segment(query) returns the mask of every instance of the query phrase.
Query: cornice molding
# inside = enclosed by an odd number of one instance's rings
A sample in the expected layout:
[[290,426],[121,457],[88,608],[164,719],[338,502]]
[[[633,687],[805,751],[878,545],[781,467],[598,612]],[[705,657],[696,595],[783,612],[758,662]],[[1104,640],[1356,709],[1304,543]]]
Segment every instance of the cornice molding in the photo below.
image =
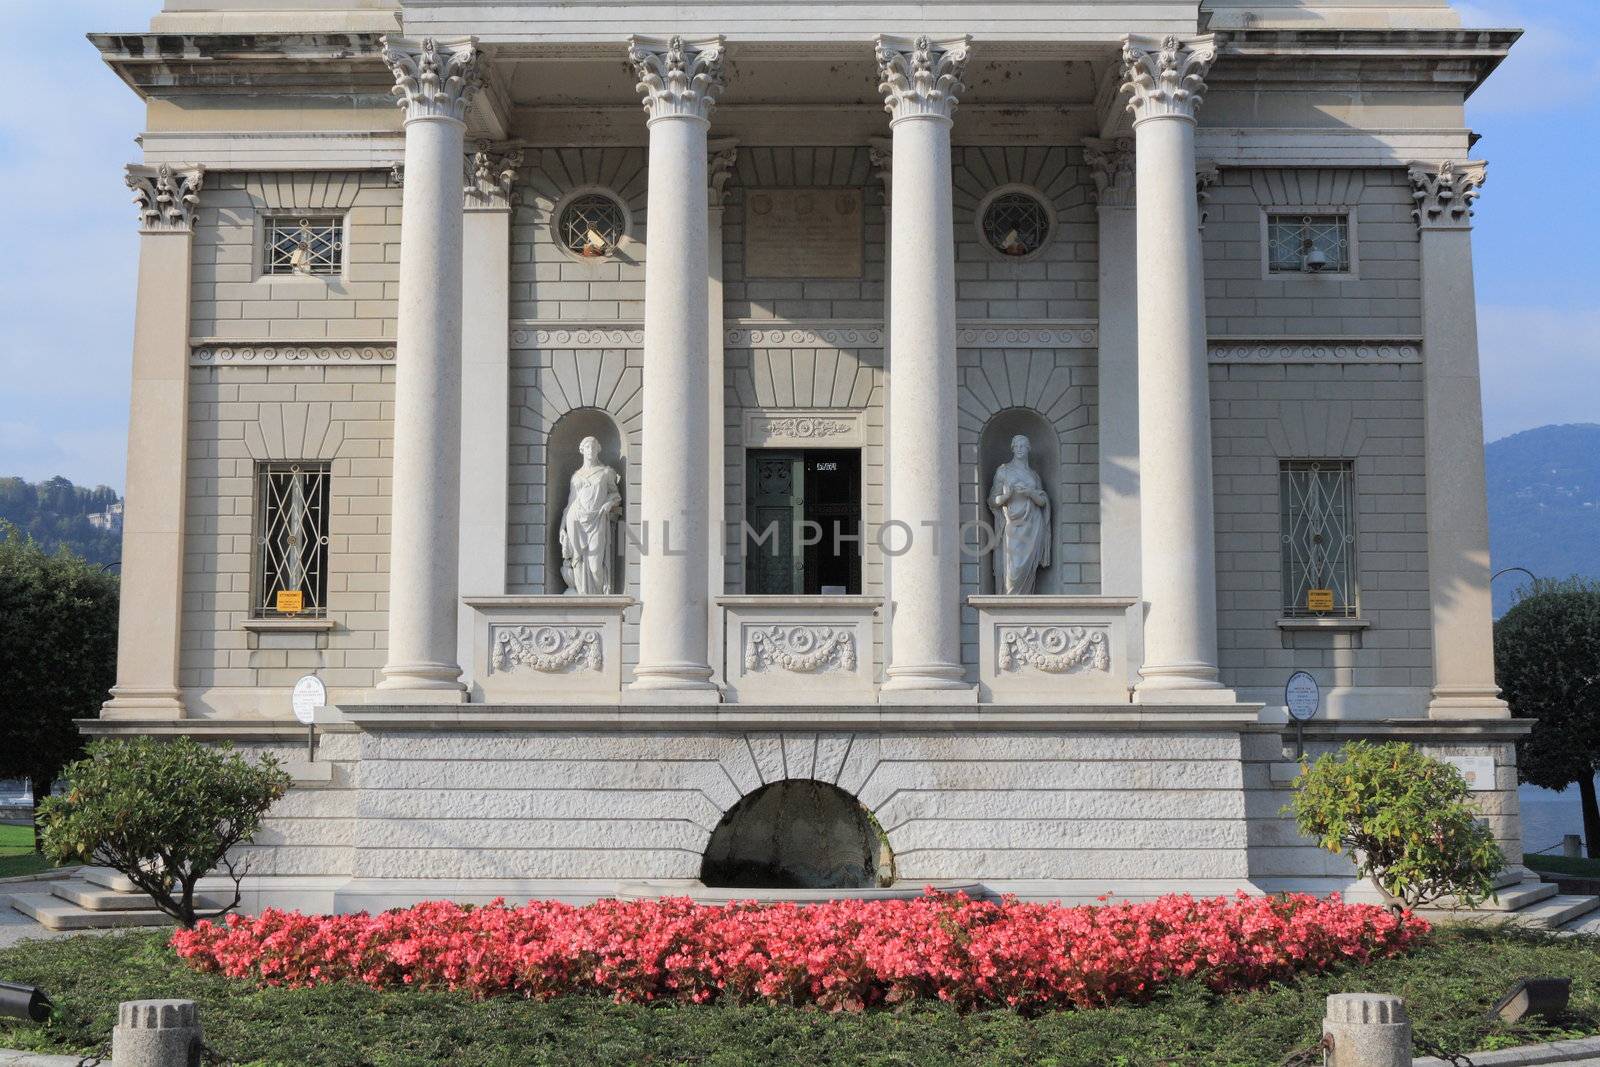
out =
[[192,366],[263,365],[286,364],[361,365],[394,364],[396,349],[393,342],[365,342],[320,344],[261,342],[204,342],[191,345],[190,362]]
[[641,94],[644,109],[650,120],[680,117],[706,120],[725,84],[725,48],[722,36],[687,42],[680,36],[674,35],[668,40],[635,36],[628,39],[628,59],[638,79],[636,90]]
[[141,233],[155,233],[192,232],[205,172],[204,166],[175,166],[164,163],[154,167],[132,163],[125,168],[125,184],[134,192],[133,201],[138,207]]
[[970,54],[970,38],[966,36],[935,41],[924,35],[911,39],[879,35],[874,44],[880,79],[879,92],[884,95],[885,109],[891,116],[891,123],[908,118],[931,117],[950,120],[965,87],[961,80]]
[[1421,344],[1405,340],[1329,339],[1325,340],[1242,341],[1214,342],[1208,348],[1208,362],[1223,364],[1401,364],[1422,362]]
[[1206,91],[1205,77],[1216,58],[1215,38],[1210,35],[1185,39],[1169,34],[1158,42],[1151,38],[1131,36],[1124,39],[1122,59],[1124,80],[1120,90],[1129,97],[1127,107],[1135,124],[1155,118],[1175,118],[1193,121]]
[[482,67],[475,37],[438,38],[425,37],[419,41],[397,36],[381,37],[383,60],[393,74],[395,83],[391,91],[398,105],[405,109],[407,121],[441,118],[464,122],[466,110],[481,84]]
[[1412,161],[1408,168],[1415,204],[1413,215],[1420,231],[1470,229],[1474,205],[1486,180],[1487,163],[1480,161],[1456,162],[1448,161],[1438,165]]

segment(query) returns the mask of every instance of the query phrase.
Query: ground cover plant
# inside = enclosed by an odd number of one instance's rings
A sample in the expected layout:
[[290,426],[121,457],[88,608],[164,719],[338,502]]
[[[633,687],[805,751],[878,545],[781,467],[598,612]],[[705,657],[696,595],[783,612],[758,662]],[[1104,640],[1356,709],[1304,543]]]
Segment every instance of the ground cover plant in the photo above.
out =
[[[1027,1014],[1007,1009],[964,1011],[930,1000],[856,1013],[754,1004],[616,1003],[604,996],[575,996],[543,1001],[511,996],[476,998],[463,989],[374,989],[349,981],[311,988],[267,987],[189,968],[168,945],[169,932],[141,931],[33,942],[0,951],[0,977],[41,985],[56,1000],[60,1014],[46,1027],[0,1021],[0,1047],[83,1054],[105,1050],[120,999],[183,997],[197,1001],[208,1043],[236,1067],[433,1067],[632,1067],[642,1064],[708,1067],[1016,1067],[1279,1067],[1286,1054],[1318,1039],[1326,994],[1377,989],[1405,997],[1419,1039],[1453,1050],[1479,1050],[1600,1032],[1600,940],[1443,926],[1401,956],[1335,967],[1245,992],[1215,993],[1192,981],[1175,982],[1144,1004]],[[1530,1019],[1515,1026],[1483,1019],[1487,1009],[1518,977],[1566,974],[1574,979],[1571,1013],[1552,1026]]]
[[1068,907],[932,893],[910,900],[844,900],[808,905],[698,905],[686,899],[651,901],[606,900],[580,907],[549,901],[475,907],[436,901],[374,915],[309,916],[269,909],[256,917],[234,916],[173,933],[174,950],[198,969],[269,985],[314,986],[352,980],[376,988],[462,989],[480,997],[512,993],[533,998],[600,994],[620,1001],[763,1002],[845,1011],[931,999],[965,1009],[1004,1007],[1026,1012],[1144,1001],[1174,981],[1194,981],[1216,991],[1264,986],[1299,973],[1399,954],[1429,931],[1427,922],[1382,908],[1302,895],[1200,899],[1178,894],[1147,902]]

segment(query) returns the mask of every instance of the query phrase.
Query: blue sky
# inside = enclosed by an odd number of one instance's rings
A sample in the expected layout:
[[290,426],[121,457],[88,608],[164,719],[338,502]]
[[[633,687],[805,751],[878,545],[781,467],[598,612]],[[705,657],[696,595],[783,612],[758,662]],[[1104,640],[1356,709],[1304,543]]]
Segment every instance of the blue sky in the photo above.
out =
[[[11,85],[27,97],[0,111],[0,197],[12,206],[13,255],[0,296],[0,474],[39,479],[60,473],[79,483],[122,486],[137,237],[134,212],[121,178],[121,165],[137,158],[143,109],[83,38],[85,31],[141,30],[157,0],[0,0],[0,26],[11,40],[29,42],[11,56]],[[1595,295],[1600,236],[1600,52],[1589,47],[1595,0],[1474,0],[1458,4],[1473,26],[1519,26],[1529,31],[1510,59],[1469,105],[1469,122],[1484,135],[1474,155],[1490,160],[1489,182],[1479,209],[1475,246],[1482,338],[1486,432],[1489,440],[1546,423],[1600,421],[1600,298]]]

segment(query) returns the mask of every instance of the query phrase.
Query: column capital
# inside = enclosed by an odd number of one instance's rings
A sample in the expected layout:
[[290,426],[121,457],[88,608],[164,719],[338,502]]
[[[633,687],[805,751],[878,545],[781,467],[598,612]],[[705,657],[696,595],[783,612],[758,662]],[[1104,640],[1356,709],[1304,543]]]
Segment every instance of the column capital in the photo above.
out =
[[664,42],[656,38],[630,37],[628,57],[638,79],[636,89],[642,96],[644,109],[650,120],[679,117],[707,120],[717,97],[725,86],[725,45],[722,36],[687,42],[680,36],[674,35]]
[[1487,163],[1480,161],[1457,162],[1447,161],[1441,164],[1413,162],[1407,166],[1415,203],[1413,214],[1420,231],[1450,229],[1470,229],[1474,205],[1486,180]]
[[133,201],[138,207],[141,233],[171,232],[192,232],[194,220],[205,169],[201,165],[175,167],[164,163],[157,166],[131,164],[126,166],[125,183],[134,192]]
[[1221,171],[1214,162],[1203,160],[1196,163],[1196,190],[1199,224],[1199,228],[1203,233],[1209,214],[1208,203],[1210,199],[1212,187],[1221,184]]
[[481,84],[481,63],[475,37],[441,38],[426,37],[419,41],[402,37],[385,36],[380,38],[383,59],[394,75],[395,83],[391,90],[399,106],[405,108],[407,121],[432,118],[444,118],[464,122],[466,108]]
[[930,117],[950,120],[965,86],[961,81],[969,57],[971,37],[965,36],[934,41],[924,34],[914,39],[879,35],[874,42],[880,78],[879,89],[892,122],[905,118]]
[[873,178],[879,181],[882,186],[885,204],[890,204],[892,200],[893,151],[892,138],[872,138],[869,142],[869,163]]
[[1085,160],[1095,187],[1094,199],[1100,207],[1133,207],[1136,202],[1135,164],[1136,160],[1135,140],[1129,137],[1110,139],[1089,138],[1084,141]]
[[708,172],[708,203],[711,208],[720,208],[724,203],[726,186],[732,175],[737,162],[738,148],[736,144],[729,142],[720,142],[709,145]]
[[506,146],[481,145],[470,155],[464,157],[464,195],[466,210],[504,210],[514,206],[516,177],[524,158],[522,149]]
[[1131,36],[1124,39],[1122,54],[1124,81],[1120,91],[1129,95],[1128,110],[1132,113],[1135,124],[1153,118],[1177,118],[1193,121],[1206,89],[1204,78],[1217,56],[1212,35],[1184,39],[1169,34],[1158,42],[1151,38]]

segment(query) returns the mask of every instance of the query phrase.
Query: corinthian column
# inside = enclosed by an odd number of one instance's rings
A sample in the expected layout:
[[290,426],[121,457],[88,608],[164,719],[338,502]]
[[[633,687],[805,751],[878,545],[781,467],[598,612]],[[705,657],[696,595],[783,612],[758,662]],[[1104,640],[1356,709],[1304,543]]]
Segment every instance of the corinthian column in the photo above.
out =
[[646,257],[643,374],[643,444],[640,508],[648,543],[641,555],[640,594],[642,603],[639,660],[630,689],[644,700],[661,691],[672,691],[663,700],[713,703],[720,699],[708,661],[709,617],[708,472],[710,403],[709,384],[708,115],[724,83],[722,38],[687,43],[675,35],[668,42],[630,38],[628,55],[639,80],[649,134],[648,203],[649,248]]
[[1158,43],[1129,38],[1124,43],[1123,64],[1136,143],[1138,388],[1141,582],[1146,608],[1144,656],[1138,686],[1142,700],[1175,702],[1232,698],[1218,682],[1213,498],[1205,312],[1199,208],[1196,194],[1195,115],[1205,88],[1203,77],[1216,57],[1209,36],[1185,42],[1171,35]]
[[882,691],[888,702],[976,701],[976,691],[965,682],[960,656],[959,525],[954,250],[950,130],[970,45],[967,37],[935,42],[924,36],[911,41],[880,36],[875,43],[882,93],[891,116],[893,225],[891,234],[889,330],[894,360],[890,375],[887,437],[890,441],[887,520],[883,541],[892,583],[890,661]]
[[179,679],[188,411],[187,398],[193,230],[204,168],[132,166],[127,167],[126,183],[133,191],[140,218],[140,245],[133,347],[129,447],[127,459],[116,682],[100,714],[105,718],[180,718],[184,715]]
[[1425,460],[1429,579],[1434,675],[1430,715],[1435,718],[1504,718],[1510,715],[1495,683],[1478,340],[1471,240],[1472,208],[1487,174],[1484,162],[1434,164],[1413,163],[1409,168],[1421,245],[1425,421]]
[[378,687],[383,700],[405,703],[458,702],[466,699],[457,654],[462,295],[464,113],[479,83],[478,55],[473,38],[409,40],[385,37],[383,57],[395,76],[394,96],[405,111],[406,140],[398,304],[387,661]]

